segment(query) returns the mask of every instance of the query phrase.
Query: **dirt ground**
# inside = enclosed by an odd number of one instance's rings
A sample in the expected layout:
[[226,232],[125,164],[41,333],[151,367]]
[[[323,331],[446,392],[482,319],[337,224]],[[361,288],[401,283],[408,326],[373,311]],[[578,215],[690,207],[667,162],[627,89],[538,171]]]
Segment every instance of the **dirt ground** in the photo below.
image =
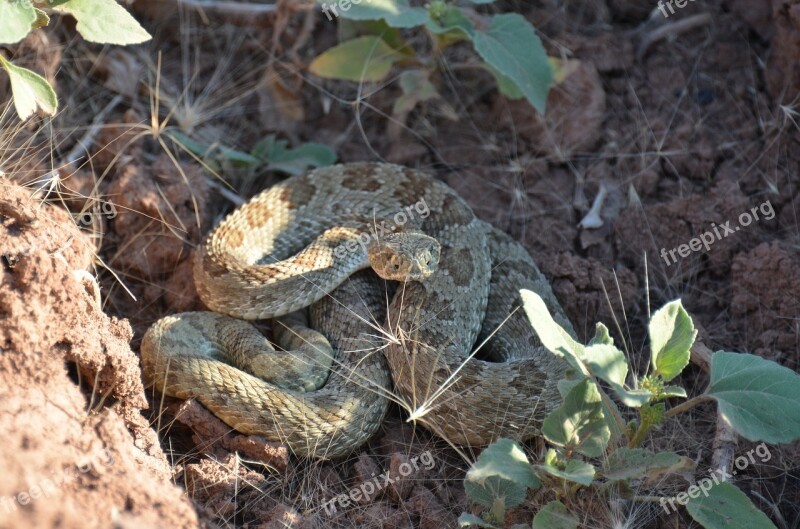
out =
[[[0,251],[3,269],[0,300],[0,528],[34,527],[309,528],[319,527],[454,528],[459,512],[478,512],[463,493],[464,457],[439,439],[404,422],[404,413],[395,408],[378,436],[351,458],[336,462],[299,461],[280,447],[222,430],[202,408],[155,395],[142,379],[137,351],[145,329],[162,315],[203,308],[191,280],[191,256],[201,237],[233,207],[232,194],[245,199],[286,176],[276,172],[243,168],[219,157],[202,164],[172,143],[165,131],[178,130],[199,142],[247,151],[266,134],[276,134],[294,146],[311,141],[332,146],[341,162],[381,159],[427,169],[455,188],[479,215],[524,242],[548,278],[582,340],[592,335],[596,321],[604,322],[637,365],[647,364],[647,314],[679,296],[701,330],[700,339],[713,350],[747,351],[800,371],[800,5],[791,0],[715,0],[691,2],[664,21],[654,2],[611,0],[536,2],[503,0],[479,10],[523,13],[539,31],[549,55],[567,60],[566,78],[551,91],[546,115],[499,95],[487,74],[449,66],[472,56],[460,47],[443,57],[437,86],[443,98],[423,103],[401,126],[387,119],[400,92],[397,82],[366,86],[321,80],[306,72],[310,60],[336,42],[336,25],[296,0],[279,0],[277,10],[246,19],[176,7],[172,1],[136,0],[132,10],[155,38],[148,44],[126,48],[94,46],[77,38],[72,21],[61,19],[1,53],[53,81],[63,108],[55,119],[20,124],[8,111],[0,123]],[[800,519],[800,444],[770,448],[773,458],[737,477],[737,483],[779,528],[796,528]],[[715,427],[714,409],[704,405],[654,434],[653,446],[678,451],[708,468]],[[626,504],[586,505],[585,527],[696,527],[688,515]],[[322,506],[332,498],[386,471],[398,480],[373,496],[330,515]],[[401,463],[428,454],[436,464],[410,476],[399,476]],[[681,378],[690,393],[703,391],[708,377],[694,365]],[[507,525],[531,521],[536,498],[511,512]],[[708,247],[681,253],[677,249],[704,233],[715,234]],[[88,157],[77,143],[95,125]],[[585,221],[599,195],[605,196],[594,223]],[[0,78],[0,101],[8,100],[8,83]],[[78,164],[67,164],[77,144]]]

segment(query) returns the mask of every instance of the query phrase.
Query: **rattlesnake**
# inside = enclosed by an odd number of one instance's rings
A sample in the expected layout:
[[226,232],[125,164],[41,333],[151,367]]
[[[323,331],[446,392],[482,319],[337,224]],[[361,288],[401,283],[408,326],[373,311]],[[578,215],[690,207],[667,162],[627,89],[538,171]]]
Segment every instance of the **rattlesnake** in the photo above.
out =
[[[258,195],[223,220],[197,250],[194,269],[196,288],[205,305],[218,313],[183,313],[158,320],[145,334],[141,349],[145,375],[159,390],[179,398],[196,398],[236,430],[287,443],[296,454],[332,458],[348,453],[368,439],[379,427],[391,398],[399,401],[415,420],[456,445],[483,445],[499,437],[528,438],[536,434],[541,418],[558,403],[557,381],[564,376],[565,364],[543,348],[519,308],[519,289],[530,289],[541,295],[559,325],[573,331],[546,281],[522,245],[480,219],[451,188],[421,172],[390,164],[354,163],[320,169],[285,180]],[[254,350],[269,344],[246,320],[275,318],[311,305],[312,324],[327,334],[337,355],[331,374],[319,390],[311,383],[268,382],[223,363],[225,358],[237,365],[248,365]],[[331,355],[320,340],[298,363],[313,364]],[[366,270],[371,264],[384,279],[413,278],[398,285],[393,296],[391,285]],[[303,325],[281,319],[296,332]]]

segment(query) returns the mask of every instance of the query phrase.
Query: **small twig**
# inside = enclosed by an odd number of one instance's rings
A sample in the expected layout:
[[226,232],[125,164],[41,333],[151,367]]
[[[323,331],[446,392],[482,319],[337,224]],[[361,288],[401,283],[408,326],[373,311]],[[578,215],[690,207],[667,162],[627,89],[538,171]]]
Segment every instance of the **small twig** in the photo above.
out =
[[711,21],[711,15],[708,13],[701,13],[701,14],[690,16],[677,21],[665,24],[657,28],[643,37],[636,54],[637,61],[641,62],[650,47],[655,43],[671,36],[679,34],[704,25]]
[[666,417],[672,417],[689,409],[704,402],[710,401],[714,399],[704,394],[698,396],[688,400],[679,405],[672,408],[666,412]]
[[199,9],[211,11],[216,11],[222,14],[226,14],[234,16],[249,16],[260,15],[266,13],[272,13],[276,11],[276,4],[251,4],[229,1],[205,0],[179,0],[180,4]]
[[786,521],[781,513],[779,508],[773,501],[769,500],[762,495],[756,490],[751,490],[750,492],[761,500],[766,504],[769,505],[771,511],[774,517],[781,529],[790,529]]
[[247,201],[229,189],[222,185],[216,181],[211,179],[206,179],[207,183],[213,188],[219,192],[222,196],[231,202],[238,207],[244,204]]
[[205,0],[178,0],[179,4],[197,11],[202,17],[209,18],[208,14],[215,18],[223,18],[228,22],[237,26],[252,27],[265,27],[271,24],[278,10],[278,6],[274,4],[250,3],[243,3],[231,1]]
[[691,361],[706,372],[710,371],[712,352],[702,341],[696,340],[690,349]]
[[737,445],[737,437],[735,432],[727,419],[717,412],[717,427],[713,443],[712,466],[720,470],[720,475],[723,481],[727,481],[727,477],[732,475],[732,465],[734,457],[735,448]]

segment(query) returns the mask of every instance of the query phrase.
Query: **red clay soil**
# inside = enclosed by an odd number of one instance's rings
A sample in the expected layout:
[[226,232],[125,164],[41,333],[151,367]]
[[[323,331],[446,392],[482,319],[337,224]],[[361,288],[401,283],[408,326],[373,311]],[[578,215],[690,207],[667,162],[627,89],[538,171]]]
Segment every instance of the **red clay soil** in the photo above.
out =
[[0,179],[0,213],[3,217],[0,240],[4,270],[0,287],[0,425],[4,440],[0,449],[0,527],[107,527],[113,522],[118,527],[197,527],[197,516],[182,490],[171,483],[171,470],[154,431],[141,411],[149,406],[143,388],[138,358],[128,346],[133,334],[128,322],[105,314],[100,305],[99,288],[90,271],[94,254],[92,244],[75,226],[66,210],[42,205],[27,190]]

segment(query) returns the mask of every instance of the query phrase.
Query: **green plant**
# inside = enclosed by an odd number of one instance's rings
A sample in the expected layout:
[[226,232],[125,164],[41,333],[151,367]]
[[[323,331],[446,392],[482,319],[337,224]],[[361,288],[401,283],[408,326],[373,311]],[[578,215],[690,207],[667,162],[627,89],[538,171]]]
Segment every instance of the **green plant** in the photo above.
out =
[[[150,35],[139,25],[137,21],[114,0],[0,0],[0,44],[14,44],[24,39],[29,32],[49,24],[49,11],[72,15],[77,21],[77,30],[87,41],[110,44],[136,44],[151,39]],[[13,64],[0,53],[0,68],[4,69],[9,77],[16,111],[20,118],[24,120],[39,109],[46,114],[52,115],[57,111],[58,103],[55,92],[46,79],[32,71]]]
[[311,168],[323,167],[335,163],[337,158],[335,152],[328,146],[312,142],[308,142],[295,148],[288,148],[287,140],[278,140],[273,133],[265,137],[254,146],[250,153],[243,152],[220,144],[210,145],[203,144],[177,131],[170,131],[169,135],[187,151],[197,156],[202,157],[204,164],[215,172],[224,166],[232,166],[236,169],[252,170],[261,169],[281,172],[292,175],[302,174]]
[[[474,66],[489,71],[494,77],[501,92],[511,99],[525,98],[540,112],[544,112],[548,92],[553,76],[553,70],[540,40],[531,24],[519,14],[509,13],[487,16],[477,13],[473,7],[460,7],[444,0],[433,0],[423,8],[410,6],[408,0],[364,0],[356,2],[344,0],[326,2],[318,0],[330,20],[332,11],[343,19],[340,24],[340,43],[319,55],[310,65],[310,71],[320,77],[340,80],[378,82],[386,78],[395,64],[406,67],[399,81],[403,94],[395,103],[394,118],[402,121],[418,102],[440,97],[431,79],[445,49],[458,42],[470,41],[483,62]],[[400,30],[422,26],[432,41],[432,51],[428,57],[417,54],[410,44],[404,40]],[[488,4],[495,0],[466,0],[468,4]]]
[[[776,527],[735,485],[708,477],[674,498],[641,497],[633,494],[632,482],[652,483],[667,473],[693,468],[693,462],[672,452],[653,452],[639,447],[649,432],[668,419],[704,401],[715,400],[722,415],[736,432],[748,440],[782,444],[800,438],[800,375],[759,356],[720,351],[711,356],[710,384],[703,393],[667,410],[664,401],[670,398],[687,398],[685,389],[668,384],[687,367],[696,333],[692,320],[677,299],[654,313],[649,323],[651,361],[649,372],[642,376],[633,373],[622,351],[615,347],[606,327],[598,322],[594,338],[584,347],[554,321],[541,298],[535,293],[522,290],[523,306],[530,322],[546,348],[569,363],[568,378],[558,385],[564,403],[546,417],[541,428],[544,439],[551,445],[541,463],[532,466],[518,444],[505,438],[486,448],[466,475],[465,488],[471,500],[488,508],[481,517],[465,513],[459,519],[462,526],[502,527],[506,509],[521,504],[529,490],[545,489],[554,499],[538,512],[531,523],[534,529],[576,529],[580,522],[572,510],[582,490],[603,494],[611,491],[633,500],[654,501],[674,507],[677,500],[701,526],[713,529],[725,527],[770,528]],[[617,403],[634,410],[639,417],[626,423]],[[590,461],[604,456],[602,464]]]

